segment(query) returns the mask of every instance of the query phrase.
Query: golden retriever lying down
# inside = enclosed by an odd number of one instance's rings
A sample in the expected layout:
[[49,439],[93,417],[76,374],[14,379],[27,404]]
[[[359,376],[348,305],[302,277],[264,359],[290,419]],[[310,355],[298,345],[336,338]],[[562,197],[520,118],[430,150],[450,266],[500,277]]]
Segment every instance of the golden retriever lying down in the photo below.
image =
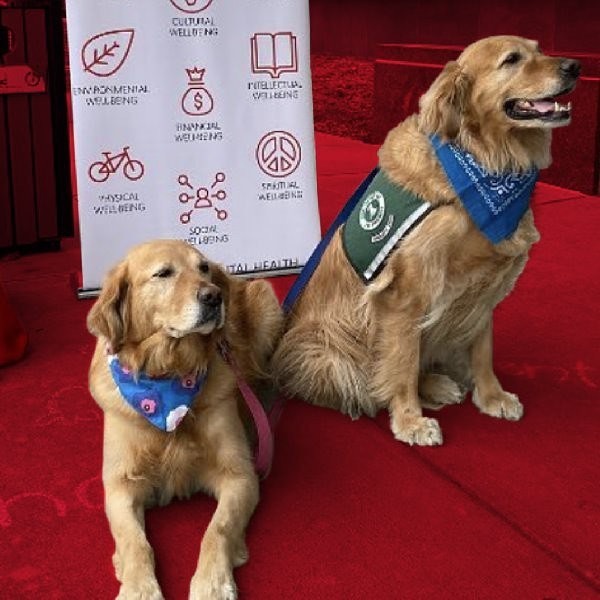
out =
[[429,139],[432,134],[471,154],[489,173],[522,172],[550,165],[551,128],[569,123],[571,106],[558,104],[553,98],[571,90],[580,71],[577,61],[542,55],[536,42],[512,36],[498,36],[480,40],[465,49],[457,61],[449,62],[420,101],[420,110],[391,131],[379,151],[380,168],[388,180],[431,204],[433,210],[394,247],[377,278],[365,285],[351,267],[343,247],[343,226],[336,233],[311,279],[289,315],[285,333],[272,362],[280,386],[291,395],[356,416],[363,412],[372,415],[380,408],[388,408],[394,437],[409,444],[432,445],[443,443],[438,420],[422,416],[422,407],[437,408],[462,401],[466,389],[473,389],[472,400],[484,414],[516,420],[524,413],[518,397],[502,389],[492,367],[492,310],[509,293],[525,265],[530,247],[540,238],[527,204],[512,236],[493,244],[475,225],[447,179]]
[[[218,498],[217,508],[203,538],[197,569],[191,583],[190,598],[234,599],[237,591],[231,570],[249,558],[244,540],[245,528],[258,500],[258,482],[253,465],[252,452],[238,408],[238,394],[235,376],[216,351],[217,341],[225,339],[248,382],[263,379],[283,322],[279,305],[270,285],[263,281],[245,281],[231,277],[189,245],[176,240],[163,240],[138,245],[108,274],[99,298],[88,315],[88,328],[98,339],[89,374],[91,393],[104,412],[104,442],[103,473],[106,513],[117,548],[113,558],[116,574],[121,583],[119,598],[154,599],[163,598],[154,573],[153,553],[144,533],[144,507],[157,503],[163,505],[175,497],[187,497],[201,489]],[[149,384],[140,392],[136,386]]]

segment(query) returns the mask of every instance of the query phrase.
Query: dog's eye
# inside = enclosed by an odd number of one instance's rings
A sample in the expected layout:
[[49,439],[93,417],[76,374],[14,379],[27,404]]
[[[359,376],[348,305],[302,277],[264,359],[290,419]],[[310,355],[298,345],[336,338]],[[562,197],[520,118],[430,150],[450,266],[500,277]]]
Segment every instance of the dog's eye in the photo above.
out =
[[208,263],[204,262],[202,262],[199,266],[199,268],[200,272],[205,274],[209,272],[210,268]]
[[522,59],[522,55],[517,52],[513,52],[508,55],[507,56],[502,63],[501,66],[512,65],[516,64]]
[[169,267],[163,267],[153,274],[153,277],[158,278],[166,278],[171,277],[174,273],[174,272],[173,268]]

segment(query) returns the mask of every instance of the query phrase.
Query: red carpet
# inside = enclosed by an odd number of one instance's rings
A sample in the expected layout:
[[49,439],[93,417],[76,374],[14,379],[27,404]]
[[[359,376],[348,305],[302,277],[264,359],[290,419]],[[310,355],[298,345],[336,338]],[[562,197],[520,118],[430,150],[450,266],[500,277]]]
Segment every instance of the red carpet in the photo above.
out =
[[[448,408],[436,414],[444,433],[445,445],[432,449],[410,448],[393,440],[385,416],[353,422],[339,414],[294,401],[288,404],[277,431],[273,474],[262,485],[262,499],[248,532],[250,563],[236,571],[241,598],[265,600],[440,598],[572,600],[597,598],[600,593],[600,465],[598,435],[600,416],[600,328],[597,311],[600,286],[595,261],[599,251],[600,198],[542,185],[535,200],[536,220],[543,237],[514,293],[498,309],[496,324],[496,364],[503,383],[524,400],[525,417],[516,424],[481,416],[471,404]],[[87,392],[87,369],[94,341],[85,329],[85,316],[92,302],[75,300],[68,277],[78,267],[78,247],[66,242],[64,251],[0,262],[0,280],[28,333],[29,347],[24,359],[0,370],[0,599],[114,599],[118,589],[111,565],[112,543],[103,511],[100,479],[102,422],[100,413]],[[148,512],[148,532],[156,553],[159,580],[167,599],[184,600],[196,563],[200,540],[216,503],[200,494],[192,499]],[[376,147],[320,134],[317,149],[322,221],[326,225],[376,160]],[[281,296],[290,285],[291,277],[273,282]]]

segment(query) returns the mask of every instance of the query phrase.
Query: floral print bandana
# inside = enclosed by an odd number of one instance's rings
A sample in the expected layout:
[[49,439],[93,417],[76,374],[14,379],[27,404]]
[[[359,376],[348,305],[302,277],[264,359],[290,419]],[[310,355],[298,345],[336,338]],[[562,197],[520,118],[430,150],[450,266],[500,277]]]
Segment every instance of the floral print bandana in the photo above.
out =
[[450,143],[443,143],[437,135],[431,135],[430,139],[437,156],[451,184],[469,215],[481,232],[494,244],[510,237],[516,229],[522,217],[529,207],[531,195],[539,174],[538,170],[534,169],[521,173],[516,172],[494,173],[487,172],[475,159],[471,154]]
[[152,378],[143,373],[134,374],[119,362],[117,355],[108,353],[108,363],[113,379],[125,401],[139,414],[146,418],[152,425],[166,432],[173,432],[181,422],[189,410],[196,396],[202,388],[206,377],[205,372],[198,375],[191,374],[183,378]]

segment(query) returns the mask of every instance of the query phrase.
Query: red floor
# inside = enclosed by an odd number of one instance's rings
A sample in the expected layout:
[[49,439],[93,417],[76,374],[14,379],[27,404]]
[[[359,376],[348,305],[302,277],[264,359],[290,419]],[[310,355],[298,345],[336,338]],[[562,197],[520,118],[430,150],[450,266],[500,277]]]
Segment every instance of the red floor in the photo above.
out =
[[[541,185],[533,207],[542,238],[514,292],[499,308],[496,321],[496,369],[506,388],[519,394],[526,408],[523,420],[515,424],[483,416],[469,403],[436,413],[444,434],[444,445],[436,448],[410,448],[393,440],[385,416],[353,422],[341,415],[296,401],[288,403],[276,433],[276,458],[271,476],[262,485],[262,500],[248,532],[250,563],[236,571],[241,598],[267,600],[439,598],[573,600],[600,596],[600,444],[600,326],[598,322],[599,277],[595,262],[599,252],[600,198]],[[92,302],[75,300],[68,276],[78,268],[78,246],[67,240],[61,253],[34,255],[0,263],[0,277],[31,338],[27,358],[0,371],[0,599],[114,599],[118,589],[111,565],[112,542],[103,512],[100,481],[102,416],[87,392],[87,368],[94,341],[85,329],[85,316]],[[159,579],[167,599],[184,599],[195,566],[201,535],[216,504],[200,494],[191,500],[148,512],[148,531],[156,553]],[[321,134],[316,139],[322,224],[327,225],[350,193],[376,161],[376,147]],[[273,282],[281,295],[290,284],[291,277]]]

